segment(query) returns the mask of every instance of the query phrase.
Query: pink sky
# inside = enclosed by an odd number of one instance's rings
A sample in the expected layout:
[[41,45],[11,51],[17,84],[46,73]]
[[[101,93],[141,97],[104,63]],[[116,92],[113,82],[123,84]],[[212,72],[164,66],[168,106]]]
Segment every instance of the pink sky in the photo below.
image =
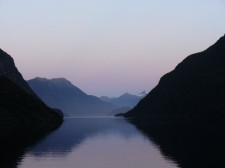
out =
[[216,40],[225,33],[225,2],[222,0],[192,0],[188,1],[170,0],[142,0],[138,1],[132,0],[89,0],[81,1],[43,0],[35,1],[23,0],[19,1],[11,0],[0,0],[0,19],[1,23],[0,32],[0,48],[12,55],[15,60],[17,67],[26,79],[30,79],[38,76],[49,78],[65,77],[88,94],[115,96],[128,92],[135,94],[144,90],[150,91],[157,83],[162,75],[170,71],[181,61],[187,56],[193,53],[201,51],[213,44]]

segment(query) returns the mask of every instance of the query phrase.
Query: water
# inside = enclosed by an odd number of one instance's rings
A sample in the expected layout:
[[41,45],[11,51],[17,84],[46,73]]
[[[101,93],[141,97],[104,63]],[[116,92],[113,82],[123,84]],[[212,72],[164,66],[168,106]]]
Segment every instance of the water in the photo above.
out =
[[172,160],[161,152],[158,146],[150,140],[149,136],[144,134],[133,125],[123,119],[113,118],[67,118],[61,127],[40,141],[32,147],[28,148],[17,162],[16,168],[177,168],[177,164]]

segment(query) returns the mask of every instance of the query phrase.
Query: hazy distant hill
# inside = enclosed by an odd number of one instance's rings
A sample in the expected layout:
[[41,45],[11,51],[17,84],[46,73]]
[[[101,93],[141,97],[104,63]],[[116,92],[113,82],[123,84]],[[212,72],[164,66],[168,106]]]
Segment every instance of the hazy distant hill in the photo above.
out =
[[126,107],[122,106],[124,107],[120,107],[116,109],[111,112],[111,115],[113,116],[117,115],[115,116],[121,116],[125,113],[131,110],[133,108],[129,107]]
[[15,66],[13,59],[6,53],[0,49],[0,124],[10,124],[23,126],[26,125],[38,125],[43,124],[59,125],[62,121],[62,117],[59,111],[52,109],[48,107],[37,97],[23,78]]
[[71,116],[96,116],[109,115],[111,111],[118,107],[110,103],[102,101],[102,100],[94,96],[88,95],[75,86],[69,81],[63,78],[50,79],[40,78],[35,78],[28,81],[28,83],[34,91],[45,103],[51,107],[58,108],[62,110],[66,115]]
[[124,94],[119,97],[115,97],[111,98],[106,96],[99,97],[104,101],[109,102],[118,106],[124,107],[128,107],[132,108],[137,105],[137,103],[147,95],[148,94],[144,91],[137,95],[134,95],[127,93]]
[[185,59],[171,72],[163,76],[160,80],[159,84],[132,110],[124,116],[131,117],[135,117],[142,121],[147,121],[154,120],[158,121],[165,120],[175,120],[183,118],[210,118],[214,117],[221,118],[225,117],[225,35],[214,44],[206,50],[202,52],[194,54],[190,56]]

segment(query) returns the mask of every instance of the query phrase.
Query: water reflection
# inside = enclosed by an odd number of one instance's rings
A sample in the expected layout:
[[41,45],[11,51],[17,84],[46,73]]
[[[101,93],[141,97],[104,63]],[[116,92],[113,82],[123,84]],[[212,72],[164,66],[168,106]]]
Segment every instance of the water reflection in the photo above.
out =
[[35,130],[11,128],[7,131],[1,127],[0,146],[0,168],[60,168],[64,167],[71,168],[75,167],[84,168],[145,168],[149,167],[160,168],[197,168],[202,167],[206,168],[217,167],[225,167],[224,150],[225,152],[225,126],[224,122],[185,122],[173,124],[157,124],[147,125],[131,124],[122,119],[106,118],[82,118],[72,119],[66,119],[60,128],[46,136],[47,132],[43,134],[43,129],[39,128]]
[[35,127],[31,128],[23,127],[18,127],[11,125],[1,125],[0,128],[0,133],[1,131],[0,138],[0,167],[3,168],[17,168],[17,167],[20,163],[25,153],[27,148],[35,145],[36,144],[54,129],[52,128],[47,128],[43,126]]
[[120,134],[123,138],[127,138],[131,137],[135,135],[137,131],[134,125],[129,124],[122,119],[102,118],[67,118],[66,120],[60,128],[55,132],[48,136],[48,138],[43,141],[33,148],[32,149],[32,154],[37,155],[49,155],[49,153],[51,153],[55,155],[65,155],[73,150],[86,140],[87,138],[91,138],[102,134],[103,135],[114,133]]
[[62,126],[34,147],[30,148],[28,153],[24,157],[19,168],[54,168],[60,168],[64,167],[71,168],[75,167],[84,168],[137,168],[144,168],[149,167],[160,168],[164,167],[169,168],[176,168],[177,166],[170,160],[164,158],[156,146],[142,133],[134,125],[127,122],[123,119],[107,118],[69,118],[71,119],[66,119]]
[[178,164],[180,168],[198,168],[202,167],[206,168],[225,167],[225,131],[225,121],[215,121],[205,122],[193,121],[191,122],[185,122],[173,124],[156,124],[141,126],[137,123],[137,127],[145,133],[149,138],[152,141],[159,147],[162,153],[166,158],[174,160]]

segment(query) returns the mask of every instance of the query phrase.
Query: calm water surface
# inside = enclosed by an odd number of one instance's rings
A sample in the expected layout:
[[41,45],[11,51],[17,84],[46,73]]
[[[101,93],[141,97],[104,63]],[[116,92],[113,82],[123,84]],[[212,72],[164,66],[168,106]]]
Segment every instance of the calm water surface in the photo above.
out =
[[49,135],[33,147],[30,147],[22,157],[18,164],[18,168],[177,168],[176,163],[163,156],[158,147],[133,125],[123,119],[113,118],[67,118],[60,128]]

